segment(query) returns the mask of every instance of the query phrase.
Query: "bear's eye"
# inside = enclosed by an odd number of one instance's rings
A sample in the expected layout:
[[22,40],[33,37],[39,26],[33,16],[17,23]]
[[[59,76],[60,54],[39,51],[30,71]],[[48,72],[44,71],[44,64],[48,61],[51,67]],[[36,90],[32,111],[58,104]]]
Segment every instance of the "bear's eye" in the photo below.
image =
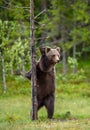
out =
[[55,57],[55,55],[52,56]]

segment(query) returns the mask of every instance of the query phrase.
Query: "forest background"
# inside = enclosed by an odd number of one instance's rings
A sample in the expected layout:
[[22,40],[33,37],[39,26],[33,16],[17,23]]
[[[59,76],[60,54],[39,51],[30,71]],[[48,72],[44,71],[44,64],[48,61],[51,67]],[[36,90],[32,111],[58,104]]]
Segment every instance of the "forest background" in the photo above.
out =
[[[88,0],[34,0],[34,12],[35,18],[34,16],[35,30],[35,43],[37,59],[38,59],[40,55],[39,50],[39,46],[52,46],[50,47],[59,46],[61,49],[61,59],[60,63],[56,66],[57,73],[56,77],[57,81],[57,96],[61,95],[66,96],[66,94],[70,95],[77,94],[87,97],[90,102],[90,1]],[[20,74],[24,75],[26,71],[30,69],[30,0],[2,0],[0,2],[0,96],[2,100],[8,97],[12,96],[25,95],[30,96],[30,85],[28,81],[22,76]],[[10,120],[12,122],[13,118],[17,120],[13,115],[5,116],[6,121]],[[90,113],[86,114],[88,115],[83,115],[84,118],[87,117],[90,119]],[[90,106],[88,101],[87,105],[89,110]],[[75,115],[81,117],[82,114]],[[64,114],[68,113],[66,110]],[[61,119],[61,114],[60,117]]]

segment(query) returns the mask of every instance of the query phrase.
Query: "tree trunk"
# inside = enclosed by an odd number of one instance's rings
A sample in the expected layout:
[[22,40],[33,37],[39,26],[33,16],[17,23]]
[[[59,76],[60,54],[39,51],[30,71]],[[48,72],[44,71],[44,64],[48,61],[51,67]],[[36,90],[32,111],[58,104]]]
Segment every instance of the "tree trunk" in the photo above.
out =
[[64,49],[63,51],[63,72],[65,76],[67,71],[66,60],[66,53]]
[[[76,59],[76,45],[74,43],[73,48],[73,59]],[[77,69],[75,64],[74,66],[73,71],[73,73],[76,73]]]
[[42,10],[47,9],[47,1],[46,0],[42,0],[41,4],[41,8]]
[[[74,43],[73,48],[73,59],[76,59],[76,45]],[[76,65],[74,65],[73,72],[74,73],[78,72],[77,71]]]
[[6,80],[5,69],[5,65],[4,56],[1,56],[2,62],[2,72],[3,84],[3,90],[5,94],[6,92],[6,87],[7,89],[6,84]]
[[14,75],[13,64],[11,61],[10,66],[11,75]]
[[24,65],[25,61],[24,56],[22,56],[22,73],[24,77],[25,73],[25,63]]
[[[83,59],[86,60],[88,59],[88,55],[86,51],[84,51],[82,57],[83,55]],[[85,48],[86,46],[85,42],[84,44],[83,42],[83,47],[81,48]]]
[[[46,36],[47,36],[45,32],[42,31],[40,44],[45,44]],[[47,9],[47,1],[46,0],[42,0],[41,5],[41,7],[42,11]]]
[[[73,49],[73,59],[76,59],[76,42],[77,44],[76,40],[76,36],[74,34],[73,39],[73,44],[74,42]],[[74,24],[73,22],[74,28],[72,29],[76,29],[77,25],[76,19],[76,15],[75,12],[73,16],[74,18]],[[76,73],[77,67],[76,69],[76,65],[74,65],[73,72],[74,73]],[[74,2],[75,5],[76,0],[72,1]],[[74,9],[74,11],[75,11],[75,10]]]
[[[66,52],[64,46],[63,49],[63,54],[62,52],[63,60],[63,72],[65,76],[67,72],[66,57]],[[62,35],[61,33],[62,37],[62,41],[64,45],[65,44],[66,38],[64,25],[62,25],[61,29],[62,27]]]
[[31,77],[32,89],[32,109],[31,116],[32,120],[37,120],[37,91],[36,76],[36,64],[35,60],[36,56],[35,51],[35,47],[34,38],[35,40],[34,35],[34,1],[32,0],[30,0],[30,45],[31,49],[30,47],[31,51],[31,61],[32,73]]

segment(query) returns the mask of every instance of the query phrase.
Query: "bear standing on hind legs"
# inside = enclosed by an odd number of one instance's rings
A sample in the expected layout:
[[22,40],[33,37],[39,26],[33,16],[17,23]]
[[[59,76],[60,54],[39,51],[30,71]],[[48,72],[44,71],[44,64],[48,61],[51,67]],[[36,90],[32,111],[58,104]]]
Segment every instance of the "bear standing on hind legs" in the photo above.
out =
[[[38,111],[41,107],[45,106],[47,110],[48,118],[50,118],[50,120],[53,116],[54,110],[55,94],[55,77],[56,79],[55,72],[55,64],[59,62],[60,54],[60,48],[58,47],[54,49],[53,49],[49,47],[42,47],[41,49],[40,47],[41,56],[39,60],[36,65],[36,69],[37,85],[37,93],[38,107]],[[31,70],[25,74],[25,78],[26,76],[30,81],[31,77],[31,72],[32,74]]]

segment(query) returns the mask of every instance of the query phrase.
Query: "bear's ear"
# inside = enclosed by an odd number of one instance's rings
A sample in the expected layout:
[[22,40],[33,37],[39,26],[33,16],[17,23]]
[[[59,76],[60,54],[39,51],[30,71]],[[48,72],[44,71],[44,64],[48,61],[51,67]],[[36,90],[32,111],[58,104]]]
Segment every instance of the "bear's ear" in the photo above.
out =
[[47,53],[52,49],[50,47],[46,47],[45,52],[46,53]]
[[59,53],[60,53],[60,47],[58,47],[56,48]]
[[49,47],[41,47],[39,48],[42,55],[44,55],[50,51],[52,49]]
[[41,47],[39,48],[42,55],[46,54],[45,53],[45,47]]

